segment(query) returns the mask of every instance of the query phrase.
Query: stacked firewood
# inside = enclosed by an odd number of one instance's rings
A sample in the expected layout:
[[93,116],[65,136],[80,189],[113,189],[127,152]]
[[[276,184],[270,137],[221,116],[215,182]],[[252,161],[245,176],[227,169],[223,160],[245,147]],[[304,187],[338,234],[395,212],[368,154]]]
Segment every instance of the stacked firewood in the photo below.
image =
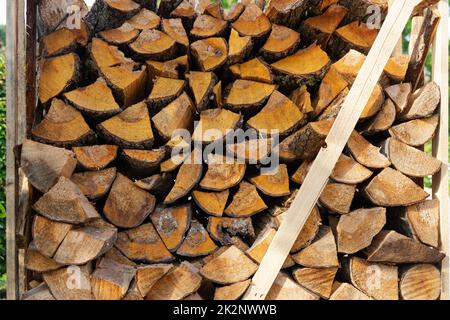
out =
[[[35,191],[30,242],[25,256],[32,281],[23,299],[239,299],[244,294],[265,253],[327,135],[379,31],[365,14],[369,6],[377,5],[383,18],[387,10],[387,1],[373,0],[344,1],[322,0],[242,1],[224,11],[219,1],[161,1],[158,8],[156,0],[98,0],[83,16],[79,28],[70,29],[64,21],[40,39],[38,113],[30,138],[21,147],[21,167]],[[422,71],[427,45],[417,45],[411,56],[392,56],[325,188],[266,299],[438,299],[440,295],[440,271],[439,204],[422,188],[423,178],[439,172],[442,163],[424,152],[422,146],[433,138],[439,122],[440,89],[434,82],[423,83]],[[416,41],[431,43],[430,14]],[[238,130],[254,133],[251,139],[232,134]]]

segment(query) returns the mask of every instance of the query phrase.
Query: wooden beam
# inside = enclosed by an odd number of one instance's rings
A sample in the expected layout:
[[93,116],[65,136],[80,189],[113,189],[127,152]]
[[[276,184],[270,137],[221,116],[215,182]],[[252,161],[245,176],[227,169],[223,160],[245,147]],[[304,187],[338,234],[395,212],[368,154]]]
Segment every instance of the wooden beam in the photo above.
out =
[[327,182],[332,171],[365,106],[369,99],[371,93],[379,79],[388,60],[415,6],[419,1],[403,0],[405,1],[396,0],[389,12],[376,40],[365,61],[326,140],[326,148],[322,148],[312,166],[306,178],[267,251],[258,270],[254,276],[250,287],[244,296],[244,300],[263,300],[270,289],[282,266],[290,250]]
[[448,257],[449,251],[449,210],[448,201],[449,197],[448,180],[448,119],[449,115],[448,92],[448,57],[449,53],[448,48],[448,13],[449,7],[447,0],[442,0],[436,5],[441,18],[433,44],[432,79],[440,86],[441,92],[440,121],[437,133],[433,141],[433,156],[442,161],[442,167],[440,172],[433,177],[432,195],[434,199],[438,199],[440,203],[440,221],[441,249],[446,255],[441,266],[441,285],[442,289],[441,300],[450,300],[449,287],[450,289],[449,270],[450,262]]

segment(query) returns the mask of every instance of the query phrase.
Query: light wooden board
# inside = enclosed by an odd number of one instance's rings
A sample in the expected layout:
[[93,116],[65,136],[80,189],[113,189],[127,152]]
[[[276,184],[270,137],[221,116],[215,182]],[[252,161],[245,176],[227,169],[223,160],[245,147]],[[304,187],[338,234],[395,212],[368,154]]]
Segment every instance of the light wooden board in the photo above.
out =
[[448,200],[449,196],[448,181],[448,123],[449,119],[448,88],[448,29],[448,0],[441,0],[438,4],[438,10],[441,18],[432,48],[433,52],[432,69],[432,79],[440,86],[441,92],[440,121],[437,133],[433,141],[433,155],[437,158],[442,161],[442,167],[440,172],[433,177],[433,183],[432,192],[433,198],[438,199],[440,203],[440,220],[441,250],[447,254],[442,263],[441,271],[442,287],[441,300],[449,300],[449,290],[450,286],[449,279],[449,225],[449,211]]
[[367,102],[374,88],[382,73],[383,69],[395,47],[408,20],[414,8],[421,1],[397,0],[392,6],[374,44],[367,57],[326,140],[327,147],[320,151],[297,195],[286,215],[258,269],[252,280],[252,284],[244,296],[244,300],[263,300],[270,289],[283,264],[290,250],[327,182],[331,173]]

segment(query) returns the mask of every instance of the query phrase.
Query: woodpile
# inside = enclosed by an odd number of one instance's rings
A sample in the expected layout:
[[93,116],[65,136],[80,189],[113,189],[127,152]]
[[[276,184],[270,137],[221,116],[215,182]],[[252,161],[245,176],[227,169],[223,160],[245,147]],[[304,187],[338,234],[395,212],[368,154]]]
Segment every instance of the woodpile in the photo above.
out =
[[[26,266],[31,275],[33,287],[23,295],[23,299],[213,299],[236,300],[243,296],[320,149],[326,147],[325,140],[378,32],[366,23],[365,8],[377,2],[385,16],[388,1],[319,1],[315,0],[261,1],[242,1],[225,10],[219,2],[176,0],[149,1],[125,0],[97,0],[76,31],[63,27],[47,30],[40,43],[39,104],[42,110],[28,140],[21,145],[20,166],[35,190],[30,242],[26,254]],[[266,299],[342,300],[347,299],[438,299],[440,295],[440,271],[439,204],[422,187],[423,178],[439,172],[442,163],[424,152],[422,146],[434,136],[438,125],[439,87],[433,82],[421,84],[420,77],[436,18],[429,13],[420,40],[412,56],[392,56],[327,184]],[[237,130],[253,136],[243,138],[235,134]]]

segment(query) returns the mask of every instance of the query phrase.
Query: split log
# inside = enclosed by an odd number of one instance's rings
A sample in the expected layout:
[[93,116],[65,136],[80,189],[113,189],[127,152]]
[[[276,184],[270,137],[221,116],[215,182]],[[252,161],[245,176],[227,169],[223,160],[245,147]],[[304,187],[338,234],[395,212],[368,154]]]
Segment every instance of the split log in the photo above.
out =
[[49,289],[52,295],[57,300],[94,300],[94,296],[91,292],[91,285],[90,276],[92,272],[92,266],[89,264],[81,266],[71,266],[42,274],[43,278]]
[[403,271],[401,277],[399,286],[400,290],[400,294],[403,300],[438,300],[441,293],[441,274],[438,268],[430,264],[419,264],[410,267]]
[[193,24],[197,16],[197,13],[194,7],[194,4],[190,1],[184,0],[170,13],[170,17],[175,18],[181,19],[186,30],[191,30],[193,26]]
[[108,220],[115,225],[122,228],[133,228],[139,226],[155,208],[155,197],[149,193],[139,188],[129,179],[122,174],[118,173],[104,206],[103,213]]
[[200,180],[200,185],[203,189],[213,191],[223,191],[227,189],[231,188],[239,184],[243,180],[246,169],[246,165],[238,162],[234,159],[229,158],[218,155],[208,154],[208,169],[205,175],[201,181]]
[[201,155],[201,151],[195,149],[184,161],[180,168],[176,177],[175,184],[169,193],[164,200],[164,204],[168,205],[173,203],[179,200],[188,195],[191,190],[195,188],[202,176],[203,169]]
[[116,177],[116,168],[109,168],[99,171],[95,171],[79,173],[74,174],[71,179],[80,189],[83,194],[89,199],[93,201],[103,198],[108,193],[110,189],[112,184]]
[[406,108],[408,103],[412,88],[410,83],[400,83],[402,84],[398,84],[390,86],[384,89],[389,98],[391,99],[395,106],[398,113],[402,113]]
[[261,111],[247,121],[247,125],[251,128],[255,129],[256,131],[264,136],[280,135],[280,137],[285,137],[298,128],[302,123],[304,116],[296,105],[288,98],[275,89],[271,95],[267,103]]
[[200,120],[194,131],[192,138],[195,142],[200,142],[203,144],[209,144],[218,141],[224,140],[231,134],[233,134],[233,130],[239,126],[242,120],[240,115],[225,109],[218,108],[220,109],[211,109],[205,110],[200,113]]
[[170,173],[162,173],[160,174],[155,174],[149,177],[138,180],[135,183],[138,187],[144,190],[148,191],[154,195],[158,198],[165,198],[170,191],[174,184],[174,176]]
[[250,181],[263,193],[269,196],[274,197],[281,197],[286,196],[290,194],[289,185],[289,177],[287,167],[285,164],[280,164],[279,166],[270,171],[255,177],[251,178]]
[[335,120],[333,119],[314,122],[310,122],[305,126],[281,142],[279,148],[280,156],[282,160],[289,161],[300,159],[309,160],[314,159],[324,144],[326,138]]
[[119,300],[123,298],[127,292],[131,282],[135,275],[136,271],[134,268],[127,265],[123,265],[111,260],[103,258],[99,263],[91,276],[91,280],[92,292],[96,300]]
[[117,238],[117,229],[99,218],[80,227],[73,228],[69,231],[54,255],[54,260],[59,263],[67,265],[83,265],[99,257],[109,250],[114,244]]
[[164,78],[181,79],[184,77],[185,72],[189,72],[189,63],[187,54],[177,58],[163,62],[151,60],[146,60],[146,65],[148,73],[148,79],[157,79],[160,77]]
[[303,184],[304,180],[305,180],[310,168],[312,164],[312,161],[304,160],[291,177],[291,180],[295,183],[299,184],[299,185]]
[[351,49],[344,56],[334,63],[332,65],[338,72],[349,84],[353,84],[354,81],[365,60],[366,56],[357,50]]
[[25,268],[30,271],[38,272],[40,273],[47,272],[59,269],[63,267],[63,265],[48,257],[44,255],[38,250],[33,242],[31,242],[26,250],[25,257]]
[[271,72],[270,67],[260,58],[255,58],[249,61],[239,64],[232,65],[229,69],[234,77],[241,79],[248,80],[263,82],[268,83],[273,83],[273,76]]
[[155,283],[147,294],[146,299],[149,300],[180,300],[190,295],[198,290],[201,284],[202,278],[198,273],[198,270],[188,262],[185,261],[173,268]]
[[89,37],[89,32],[85,23],[82,20],[80,28],[74,29],[63,27],[44,36],[41,41],[42,45],[42,51],[44,58],[47,58],[66,54],[68,53],[77,51],[77,49],[86,47],[88,43]]
[[312,113],[313,113],[314,110],[312,106],[311,97],[310,93],[309,93],[306,85],[302,85],[304,86],[299,86],[297,89],[293,90],[289,96],[289,99],[295,103],[299,108],[302,113],[308,116]]
[[403,206],[413,205],[422,201],[428,197],[428,193],[421,188],[410,179],[395,169],[389,168],[385,168],[382,172],[377,175],[366,187],[364,190],[366,196],[376,205],[388,207]]
[[266,11],[268,17],[272,23],[285,25],[294,28],[298,26],[301,20],[309,5],[309,1],[305,0],[287,0],[285,1],[270,1],[268,7]]
[[99,217],[99,215],[95,208],[92,206],[75,183],[64,177],[60,177],[57,183],[32,206],[34,210],[45,217],[54,221],[76,224],[80,224],[88,222]]
[[354,196],[356,192],[356,186],[338,183],[328,183],[325,187],[321,194],[319,198],[319,202],[325,207],[332,212],[338,213],[344,215],[350,212],[350,210]]
[[297,263],[305,267],[318,268],[324,268],[339,267],[339,262],[337,256],[337,250],[336,246],[335,239],[331,230],[329,226],[321,226],[319,233],[314,242],[313,242],[307,247],[292,256],[293,260]]
[[72,107],[60,100],[56,98],[52,100],[50,108],[48,112],[40,123],[33,128],[32,133],[33,137],[41,142],[55,145],[65,147],[77,146],[89,142],[93,139],[94,134],[93,132],[85,121],[81,113]]
[[140,33],[140,31],[127,22],[126,22],[120,26],[120,27],[103,31],[98,34],[104,40],[110,44],[118,46],[123,45],[127,45],[136,40]]
[[179,248],[182,243],[189,228],[192,214],[191,205],[181,205],[183,206],[169,207],[158,206],[150,217],[153,224],[161,239],[169,251],[174,252]]
[[72,225],[65,223],[58,222],[50,220],[40,215],[36,215],[33,220],[32,227],[32,233],[33,243],[34,249],[39,251],[40,253],[49,258],[53,257],[57,250],[69,231],[72,229]]
[[362,292],[350,284],[346,283],[339,283],[336,288],[330,297],[330,300],[371,300],[371,298],[366,295]]
[[363,293],[372,298],[378,300],[399,300],[398,283],[398,270],[396,266],[392,266],[381,264],[372,263],[356,257],[353,257],[349,259],[346,271],[353,285],[363,292]]
[[125,148],[130,148],[143,149],[152,147],[154,140],[153,132],[151,127],[149,114],[145,103],[142,102],[129,107],[117,115],[97,125],[97,127],[104,139]]
[[296,283],[293,279],[283,272],[280,272],[274,282],[266,297],[267,300],[319,300],[319,297],[305,289],[301,286]]
[[94,33],[108,29],[114,28],[119,26],[126,20],[130,18],[139,12],[140,8],[139,4],[131,0],[96,0],[88,14],[86,15],[85,20],[92,32]]
[[94,67],[98,73],[102,74],[105,68],[110,67],[118,66],[123,64],[128,65],[134,65],[134,61],[131,59],[125,57],[124,53],[119,50],[116,46],[110,45],[106,42],[99,38],[93,38],[91,43],[89,44],[88,49],[90,53],[90,58],[92,61]]
[[256,40],[261,40],[270,32],[271,28],[271,24],[268,18],[258,6],[254,4],[250,4],[246,6],[244,11],[234,23],[232,23],[232,27],[242,36],[250,36]]
[[264,202],[259,195],[254,185],[244,181],[242,181],[239,186],[239,188],[232,198],[231,203],[227,207],[224,212],[227,216],[238,218],[243,218],[252,216],[265,210],[268,208]]
[[147,176],[152,173],[158,171],[160,163],[163,161],[166,155],[166,152],[164,148],[158,148],[160,149],[147,150],[123,149],[122,153],[124,161],[130,170],[132,174],[140,176]]
[[339,3],[349,9],[351,18],[357,20],[365,20],[369,17],[374,14],[375,7],[378,11],[375,13],[380,15],[379,16],[380,22],[384,21],[384,19],[387,13],[389,4],[387,0],[340,0]]
[[340,58],[351,49],[353,49],[363,53],[363,54],[367,54],[372,46],[378,34],[378,29],[368,26],[367,24],[360,21],[354,21],[350,23],[337,29],[331,38],[328,44],[328,49],[334,57]]
[[385,96],[384,95],[383,90],[380,84],[376,84],[376,85],[370,97],[368,102],[362,112],[360,116],[360,119],[365,119],[370,118],[377,114],[380,110],[385,100]]
[[269,156],[272,151],[273,139],[271,138],[261,138],[259,139],[255,139],[245,140],[237,143],[231,144],[226,144],[227,151],[234,155],[237,159],[245,162],[251,164],[257,164],[265,160]]
[[228,51],[228,44],[223,38],[213,37],[211,38],[199,40],[191,44],[190,48],[191,48],[193,57],[196,62],[202,71],[206,72],[209,71],[216,71],[227,61]]
[[190,32],[191,36],[195,39],[202,39],[212,37],[219,37],[224,36],[228,25],[226,21],[222,20],[221,18],[217,18],[207,14],[202,14],[197,17]]
[[122,265],[126,265],[132,267],[137,267],[137,264],[129,259],[124,255],[115,247],[114,247],[107,251],[103,257],[103,259],[107,259],[115,262]]
[[336,268],[325,268],[321,269],[317,268],[299,268],[293,271],[293,277],[301,286],[315,294],[325,299],[329,299],[331,295],[333,283],[338,269]]
[[139,226],[139,227],[118,233],[117,239],[115,246],[128,258],[134,261],[149,263],[163,263],[172,261],[174,258],[161,239],[152,223],[147,223]]
[[144,298],[140,293],[136,286],[136,284],[135,280],[133,280],[130,285],[128,290],[126,294],[122,299],[123,300],[141,301],[145,299]]
[[336,164],[330,177],[335,181],[341,183],[348,184],[352,185],[361,183],[365,181],[372,176],[373,172],[368,169],[346,155],[342,154]]
[[277,80],[281,86],[290,86],[294,85],[297,86],[305,84],[308,85],[312,85],[320,81],[330,65],[330,59],[325,51],[322,50],[316,43],[304,49],[301,49],[296,53],[271,64],[271,66],[276,74],[278,75]]
[[406,175],[410,177],[423,177],[433,175],[441,169],[441,161],[428,155],[424,152],[408,145],[394,138],[389,138],[384,143],[384,148],[386,153],[394,168]]
[[213,239],[219,242],[224,246],[231,245],[233,242],[233,237],[238,235],[244,237],[249,238],[253,238],[255,235],[253,227],[251,218],[240,218],[214,217],[210,217],[208,221],[208,225],[207,229]]
[[114,145],[92,145],[94,146],[73,147],[72,150],[76,157],[78,164],[83,168],[87,170],[92,170],[92,171],[104,169],[116,159],[118,147]]
[[130,44],[129,46],[133,53],[142,58],[155,60],[160,61],[168,60],[174,57],[177,48],[175,40],[165,33],[158,30],[152,29],[147,29],[142,31],[135,41]]
[[[222,253],[204,265],[200,270],[200,274],[207,279],[216,283],[226,285],[246,280],[252,276],[257,270],[257,265],[250,260],[243,252],[233,245],[231,246]],[[233,270],[233,273],[228,271]]]
[[193,198],[195,202],[200,208],[203,211],[210,215],[220,217],[222,216],[226,206],[229,195],[229,190],[225,190],[221,192],[211,192],[195,190],[192,194]]
[[387,130],[394,124],[396,116],[396,108],[394,104],[391,99],[387,98],[384,103],[381,109],[378,113],[367,125],[364,129],[363,133],[371,135],[379,133]]
[[157,7],[151,3],[156,1],[138,0],[134,2],[145,2],[141,4],[142,8],[138,13],[128,20],[126,22],[132,26],[136,29],[140,30],[153,29],[160,27],[161,18],[155,13],[153,8]]
[[230,64],[238,63],[243,61],[249,54],[253,45],[251,36],[240,36],[238,32],[232,27],[230,34],[229,41],[228,40],[229,48],[228,59]]
[[373,145],[361,135],[354,130],[347,143],[347,147],[354,159],[364,166],[368,168],[375,169],[381,169],[390,166],[390,161],[380,152],[380,148],[376,147]]
[[178,45],[179,46],[181,51],[186,51],[189,47],[189,39],[185,29],[184,28],[183,24],[181,19],[163,19],[162,24],[162,31],[168,35],[170,37],[175,40]]
[[[276,85],[247,80],[237,79],[227,90],[225,101],[225,107],[235,112],[241,112],[245,114],[252,114],[260,110],[272,94],[277,89]],[[250,92],[253,94],[248,94]]]
[[251,281],[252,280],[246,280],[244,281],[238,282],[231,285],[221,287],[217,287],[215,290],[214,296],[214,300],[239,300],[244,294],[250,285]]
[[290,251],[292,253],[297,252],[304,248],[308,247],[313,241],[316,237],[318,235],[321,223],[321,218],[318,208],[314,207],[304,225],[302,229]]
[[381,207],[375,207],[377,208],[365,209],[359,209],[351,212],[347,215],[344,215],[339,218],[339,222],[336,229],[337,238],[338,253],[353,254],[367,247],[371,244],[373,237],[377,235],[383,228],[386,222],[386,209]]
[[235,22],[243,12],[245,9],[245,5],[241,2],[237,2],[239,3],[234,3],[230,8],[226,9],[223,10],[223,19],[229,22]]
[[192,219],[190,223],[190,227],[183,242],[177,250],[177,254],[184,257],[194,257],[205,256],[210,254],[218,249],[217,245],[212,241],[205,228],[196,220]]
[[409,60],[409,55],[397,55],[399,56],[392,57],[389,59],[384,69],[385,74],[390,78],[393,82],[398,83],[402,82],[404,79],[407,71]]
[[68,90],[78,81],[80,70],[80,58],[74,53],[69,53],[64,55],[46,59],[42,63],[40,71],[38,94],[40,102],[46,104],[63,92]]
[[77,161],[76,161],[74,153],[65,149],[59,148],[25,139],[22,145],[20,160],[21,167],[25,175],[31,184],[37,189],[42,192],[47,192],[50,188],[54,186],[60,177],[70,178],[75,169]]
[[56,300],[50,292],[47,285],[43,281],[41,284],[29,290],[22,295],[21,300],[32,300],[37,301]]
[[200,72],[192,71],[185,75],[188,81],[190,90],[194,97],[197,111],[200,112],[206,109],[208,109],[211,103],[214,98],[213,90],[218,81],[217,77],[214,73],[210,72]]
[[342,91],[348,87],[348,83],[347,82],[334,67],[331,67],[325,75],[320,85],[319,90],[316,97],[313,102],[314,110],[314,114],[317,115],[321,114],[339,95]]
[[222,19],[225,20],[224,17],[224,11],[221,2],[214,2],[216,3],[211,3],[208,5],[206,7],[203,13],[211,16],[218,19]]
[[155,283],[171,270],[174,266],[171,264],[154,264],[152,265],[145,265],[137,268],[135,278],[136,282],[136,286],[141,296],[144,297],[147,295]]
[[400,116],[401,120],[411,120],[428,117],[432,115],[436,109],[440,102],[440,98],[441,96],[439,86],[434,82],[429,82],[410,96],[410,103]]
[[410,121],[393,126],[389,131],[390,135],[398,140],[411,146],[420,146],[431,140],[435,135],[439,120],[439,115],[436,114],[428,118],[412,120]]
[[150,109],[151,114],[155,114],[161,110],[165,106],[172,102],[182,94],[185,87],[185,81],[183,80],[161,77],[157,77],[153,83],[153,87],[151,92],[149,96],[146,101]]
[[260,50],[259,52],[264,59],[268,61],[272,61],[277,60],[283,58],[292,54],[299,48],[300,42],[300,33],[289,28],[281,25],[273,24],[271,32],[267,40]]
[[340,111],[349,92],[348,88],[343,89],[338,95],[328,106],[317,119],[319,121],[331,119],[336,119]]
[[365,250],[369,261],[374,262],[403,264],[404,263],[439,263],[446,255],[433,248],[429,247],[394,231],[383,230],[375,237],[371,245]]

